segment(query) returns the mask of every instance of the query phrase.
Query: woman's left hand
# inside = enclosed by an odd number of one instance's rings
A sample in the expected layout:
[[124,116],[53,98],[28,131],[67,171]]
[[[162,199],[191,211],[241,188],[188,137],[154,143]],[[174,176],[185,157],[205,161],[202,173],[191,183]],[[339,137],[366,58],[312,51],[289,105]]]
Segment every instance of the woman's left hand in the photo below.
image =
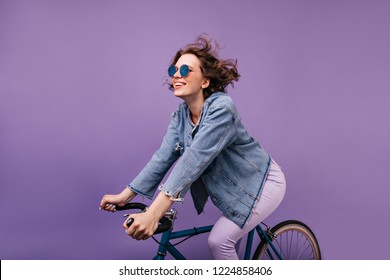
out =
[[129,228],[126,224],[127,219],[124,223],[123,226],[125,229],[126,233],[134,239],[139,240],[145,240],[152,236],[158,226],[158,220],[155,219],[154,216],[147,212],[143,212],[143,213],[132,214],[128,217],[135,219]]

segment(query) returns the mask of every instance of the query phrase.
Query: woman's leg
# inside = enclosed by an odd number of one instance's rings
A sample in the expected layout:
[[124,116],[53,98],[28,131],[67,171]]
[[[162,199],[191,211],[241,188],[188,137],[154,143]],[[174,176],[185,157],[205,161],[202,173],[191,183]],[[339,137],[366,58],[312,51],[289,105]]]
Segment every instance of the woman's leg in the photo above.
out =
[[224,216],[220,217],[218,221],[215,224],[208,238],[208,242],[211,253],[214,259],[239,259],[236,250],[236,244],[244,235],[254,228],[275,210],[279,205],[284,197],[286,185],[284,175],[279,166],[272,161],[269,173],[260,196],[253,210],[253,211],[246,224],[242,229]]

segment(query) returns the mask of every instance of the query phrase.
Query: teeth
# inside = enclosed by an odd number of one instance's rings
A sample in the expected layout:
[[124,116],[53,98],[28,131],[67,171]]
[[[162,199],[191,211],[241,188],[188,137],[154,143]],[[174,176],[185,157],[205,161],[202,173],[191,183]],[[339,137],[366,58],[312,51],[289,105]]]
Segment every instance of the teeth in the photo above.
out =
[[175,86],[183,86],[185,84],[181,83],[176,83]]

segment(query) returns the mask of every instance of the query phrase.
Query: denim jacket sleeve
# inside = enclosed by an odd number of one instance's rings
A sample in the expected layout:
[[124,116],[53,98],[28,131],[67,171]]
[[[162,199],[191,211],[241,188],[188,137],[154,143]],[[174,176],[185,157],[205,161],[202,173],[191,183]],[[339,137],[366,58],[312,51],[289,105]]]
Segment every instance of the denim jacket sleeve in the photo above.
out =
[[147,164],[139,174],[128,186],[132,190],[137,193],[148,198],[152,199],[153,196],[158,186],[170,168],[180,155],[180,147],[176,147],[178,142],[177,122],[177,118],[174,112],[171,117],[171,121],[167,130],[166,134],[163,139],[162,143],[160,147],[154,154],[150,160]]
[[184,153],[177,162],[166,182],[159,188],[174,201],[182,201],[185,195],[194,181],[201,176],[204,171],[214,159],[218,156],[221,151],[234,142],[236,138],[235,119],[235,111],[230,110],[224,103],[210,107],[204,117],[190,147],[185,147]]

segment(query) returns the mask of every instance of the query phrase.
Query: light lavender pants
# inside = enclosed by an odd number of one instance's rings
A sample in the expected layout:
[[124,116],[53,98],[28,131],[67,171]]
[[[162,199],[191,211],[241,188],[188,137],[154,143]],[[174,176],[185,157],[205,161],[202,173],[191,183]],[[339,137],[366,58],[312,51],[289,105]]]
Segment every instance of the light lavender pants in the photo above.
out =
[[245,225],[242,229],[224,216],[221,216],[215,224],[208,238],[208,242],[211,253],[214,259],[222,260],[225,259],[239,259],[236,249],[237,242],[251,230],[254,228],[268,216],[279,206],[284,196],[286,188],[285,176],[278,165],[272,160],[271,163],[270,170],[260,195],[257,201],[250,217]]

